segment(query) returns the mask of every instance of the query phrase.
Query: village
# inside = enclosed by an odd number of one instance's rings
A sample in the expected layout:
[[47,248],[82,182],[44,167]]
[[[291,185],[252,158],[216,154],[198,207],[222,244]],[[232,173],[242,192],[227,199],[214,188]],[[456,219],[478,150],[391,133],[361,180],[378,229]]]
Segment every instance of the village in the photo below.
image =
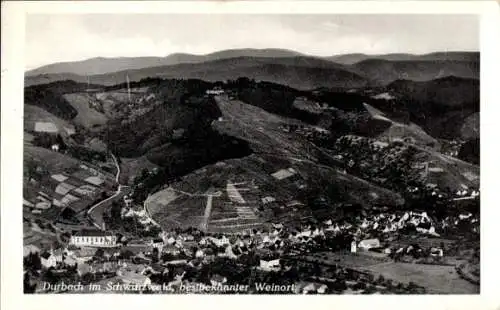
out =
[[[402,211],[398,212],[384,212],[339,222],[329,219],[319,223],[304,224],[298,227],[291,227],[278,223],[236,234],[208,233],[195,228],[160,230],[157,236],[135,238],[96,229],[87,229],[74,231],[63,247],[44,249],[31,245],[24,246],[25,282],[37,292],[51,290],[70,293],[67,284],[82,284],[87,293],[99,293],[108,288],[132,292],[154,293],[159,286],[169,288],[164,293],[177,293],[188,287],[200,293],[218,292],[239,290],[238,285],[247,285],[247,290],[258,292],[254,283],[265,283],[277,285],[278,289],[260,293],[280,293],[280,286],[293,285],[294,293],[396,293],[421,292],[426,289],[420,283],[398,283],[382,279],[375,273],[367,272],[363,267],[394,262],[405,262],[414,264],[457,265],[453,248],[457,242],[446,238],[466,230],[479,235],[479,217],[470,213],[460,213],[437,222],[425,212]],[[129,197],[124,197],[121,218],[135,217],[145,230],[156,226],[145,211],[133,207]],[[59,287],[58,283],[66,284],[66,292]]]

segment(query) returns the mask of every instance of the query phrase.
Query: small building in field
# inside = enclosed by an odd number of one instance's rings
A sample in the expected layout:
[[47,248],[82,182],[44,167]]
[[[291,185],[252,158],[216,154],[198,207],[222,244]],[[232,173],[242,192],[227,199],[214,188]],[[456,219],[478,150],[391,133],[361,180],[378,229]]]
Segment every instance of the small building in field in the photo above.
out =
[[114,235],[108,232],[96,230],[82,230],[73,235],[70,240],[70,244],[79,247],[113,247],[117,245],[117,237]]

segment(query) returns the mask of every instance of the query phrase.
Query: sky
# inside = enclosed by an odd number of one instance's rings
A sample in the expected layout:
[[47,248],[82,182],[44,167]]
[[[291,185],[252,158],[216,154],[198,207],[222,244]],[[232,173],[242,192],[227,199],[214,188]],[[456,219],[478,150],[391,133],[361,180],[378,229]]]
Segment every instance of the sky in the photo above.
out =
[[437,51],[479,51],[479,17],[472,15],[282,15],[263,14],[259,15],[215,14],[156,14],[80,14],[48,15],[26,15],[26,36],[25,57],[26,69],[31,69],[51,63],[82,60],[97,57],[165,56],[172,53],[204,54],[225,49],[240,48],[281,48],[294,50],[308,55],[327,56],[350,53],[380,54],[389,53],[407,53],[422,54]]

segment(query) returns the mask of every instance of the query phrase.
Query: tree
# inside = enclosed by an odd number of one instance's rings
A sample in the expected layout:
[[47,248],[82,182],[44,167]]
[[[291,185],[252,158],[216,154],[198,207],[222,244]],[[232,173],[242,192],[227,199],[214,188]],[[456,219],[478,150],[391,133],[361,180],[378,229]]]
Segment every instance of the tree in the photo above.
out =
[[380,275],[377,280],[378,283],[383,284],[385,283],[385,279],[383,275]]
[[386,282],[386,284],[385,284],[388,288],[392,288],[393,286],[393,281],[391,279],[387,279]]
[[26,270],[37,271],[41,269],[41,260],[38,253],[30,253],[28,256],[24,257],[23,261],[24,269]]
[[94,258],[100,259],[104,257],[104,250],[100,248],[98,249],[97,250],[94,255]]
[[124,259],[129,259],[134,256],[134,253],[132,251],[128,250],[123,250],[120,254],[120,256]]
[[152,255],[152,263],[157,263],[159,259],[159,252],[158,248],[154,247],[156,248],[153,248]]
[[344,279],[337,279],[331,286],[330,288],[335,291],[340,292],[342,292],[347,289],[347,287],[346,283]]
[[31,284],[31,278],[29,272],[25,272],[24,274],[23,285],[23,291],[25,294],[28,293],[34,293],[36,289],[36,283]]
[[45,281],[51,284],[55,284],[56,283],[60,280],[59,276],[55,275],[53,271],[54,269],[55,268],[51,267],[43,273],[42,278]]
[[92,273],[85,273],[81,278],[82,284],[86,285],[91,283],[95,281],[95,275]]
[[121,218],[121,213],[122,207],[118,202],[114,201],[113,201],[111,206],[110,215],[111,213],[111,218],[115,220]]

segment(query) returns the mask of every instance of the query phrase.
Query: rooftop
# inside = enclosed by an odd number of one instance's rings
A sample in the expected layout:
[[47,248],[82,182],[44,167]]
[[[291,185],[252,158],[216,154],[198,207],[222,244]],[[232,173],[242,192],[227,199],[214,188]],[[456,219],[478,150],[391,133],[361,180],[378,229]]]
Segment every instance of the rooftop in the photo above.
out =
[[83,229],[85,230],[81,230],[74,234],[72,235],[75,236],[86,236],[94,237],[94,236],[98,237],[115,236],[111,233],[107,232],[98,230],[90,229]]

